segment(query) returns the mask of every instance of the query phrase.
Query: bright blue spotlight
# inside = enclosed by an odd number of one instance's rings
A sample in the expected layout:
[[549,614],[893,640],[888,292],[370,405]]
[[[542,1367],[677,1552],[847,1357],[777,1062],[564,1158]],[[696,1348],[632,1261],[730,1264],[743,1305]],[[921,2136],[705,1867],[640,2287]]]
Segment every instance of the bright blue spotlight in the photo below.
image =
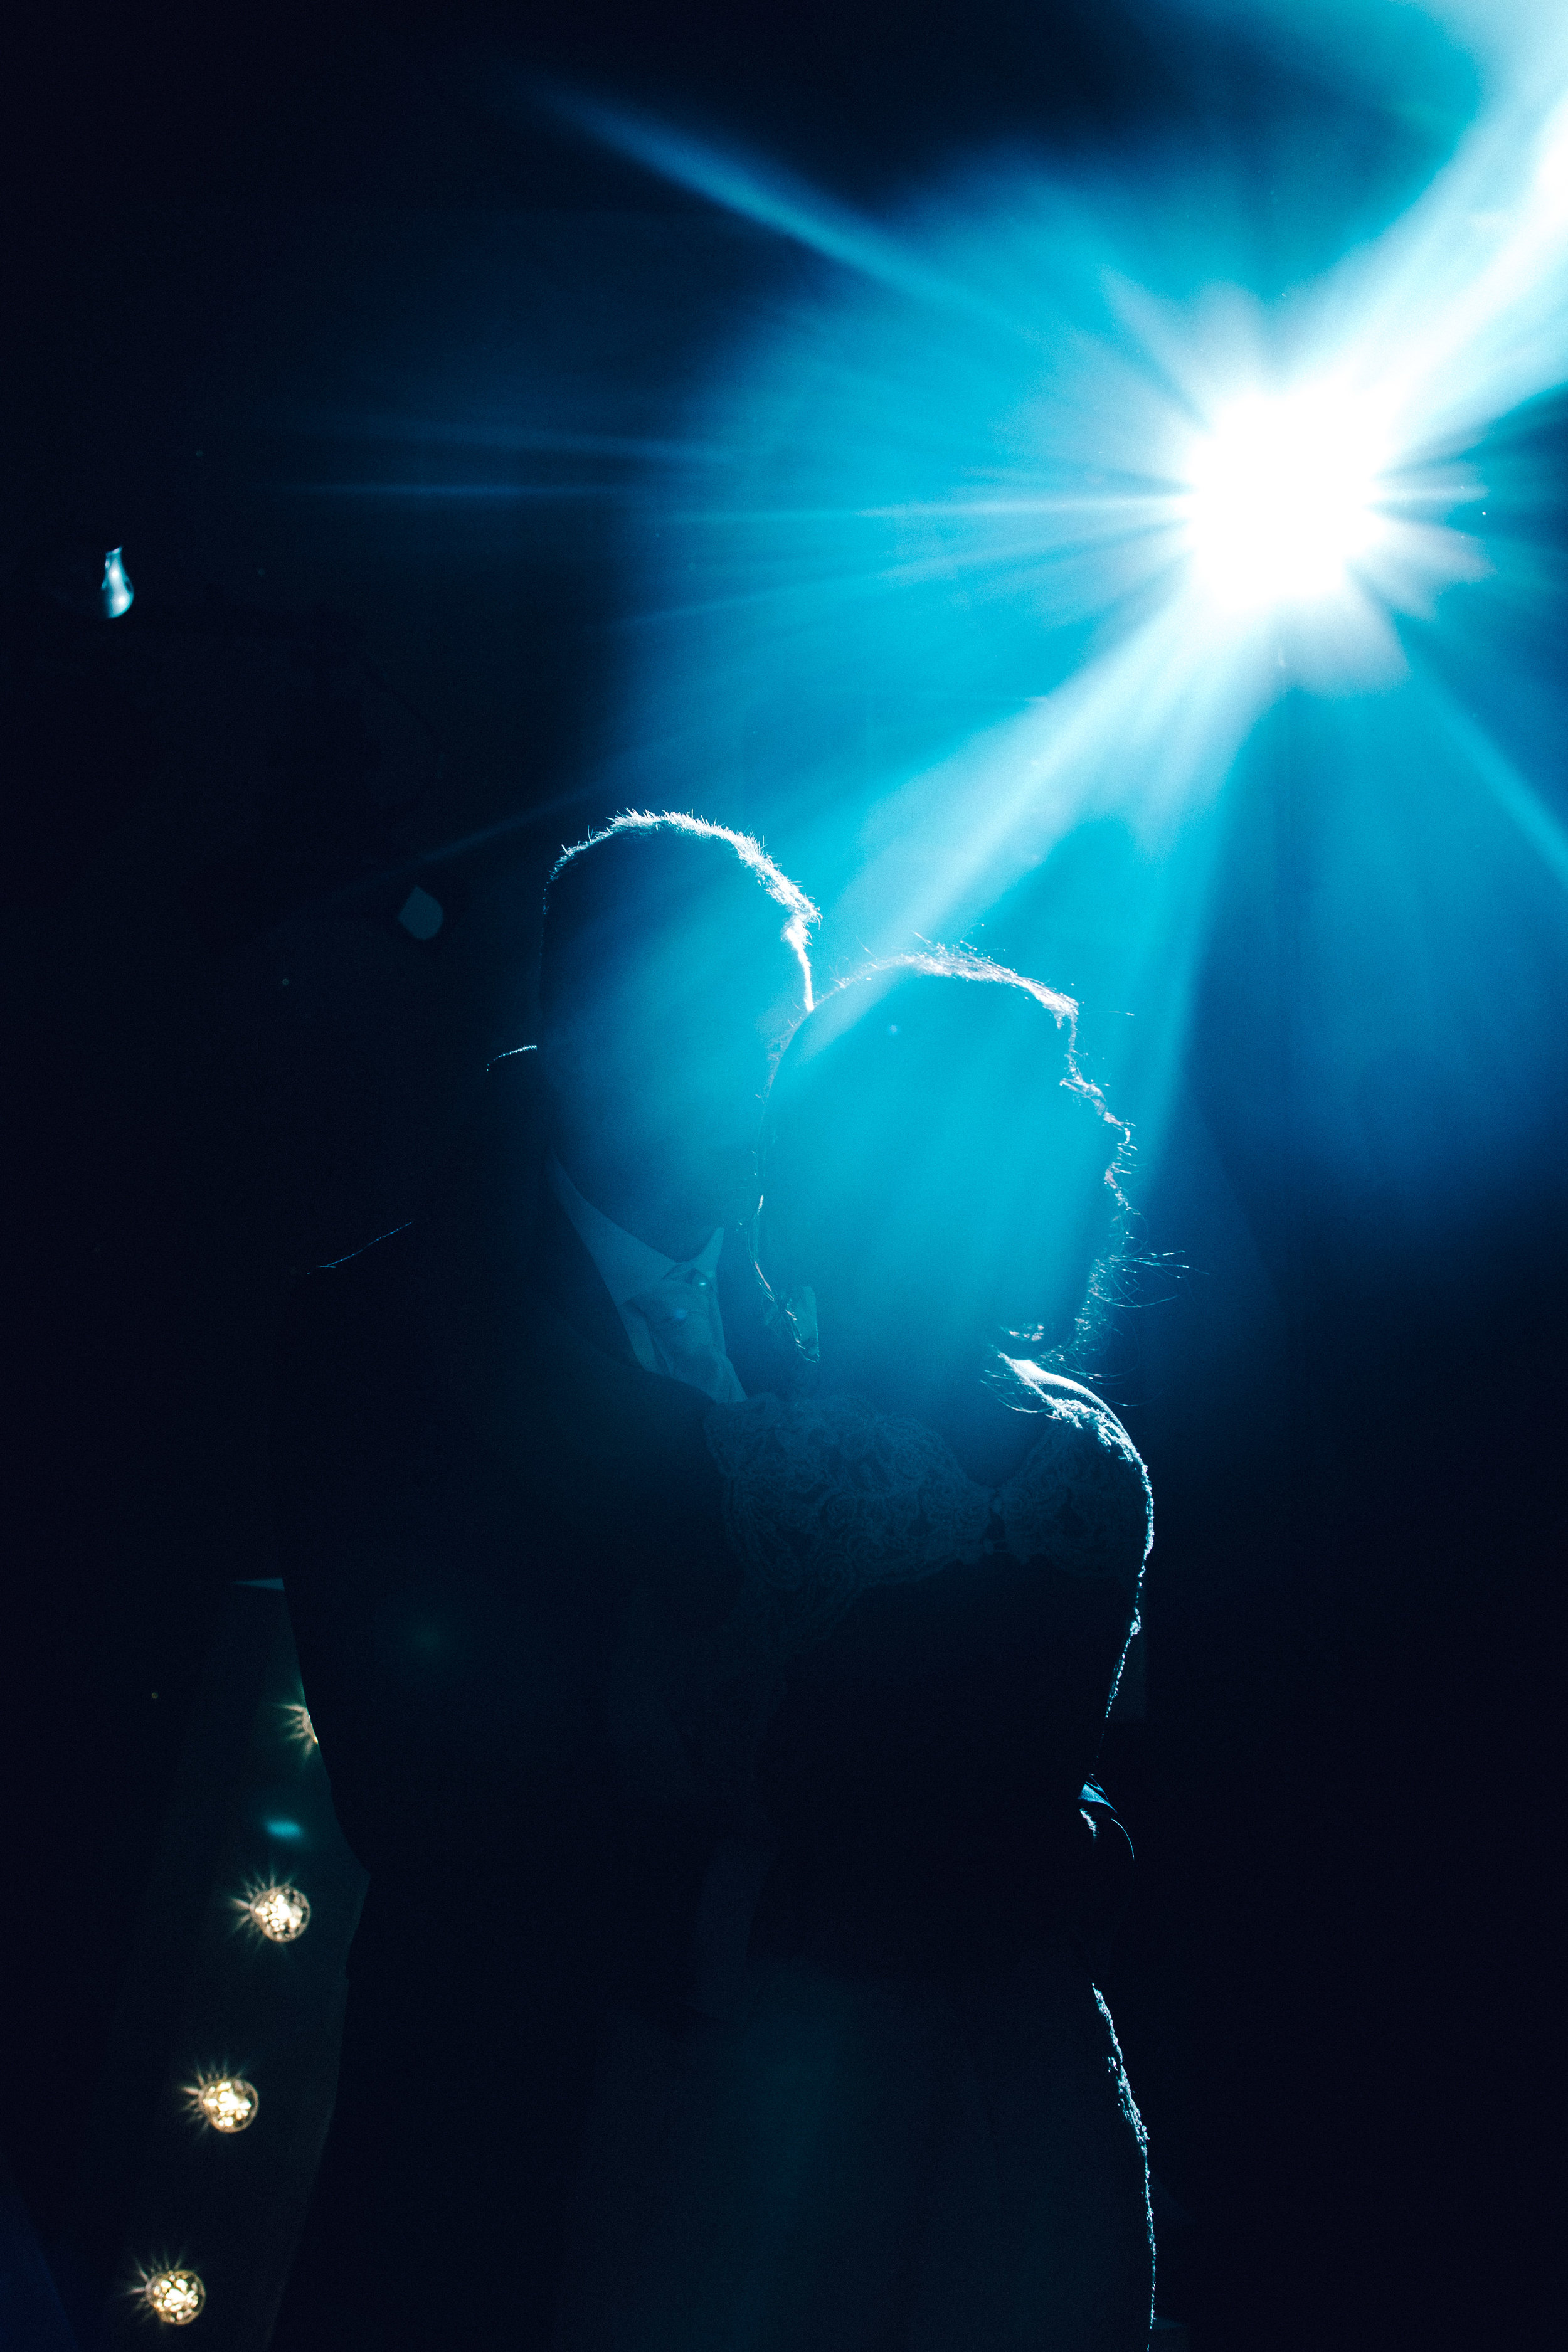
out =
[[1226,610],[1263,613],[1289,605],[1319,603],[1344,592],[1357,561],[1372,556],[1387,537],[1388,519],[1378,508],[1388,456],[1374,416],[1363,404],[1321,393],[1243,398],[1224,411],[1192,451],[1187,468],[1186,523],[1195,574],[1210,596]]

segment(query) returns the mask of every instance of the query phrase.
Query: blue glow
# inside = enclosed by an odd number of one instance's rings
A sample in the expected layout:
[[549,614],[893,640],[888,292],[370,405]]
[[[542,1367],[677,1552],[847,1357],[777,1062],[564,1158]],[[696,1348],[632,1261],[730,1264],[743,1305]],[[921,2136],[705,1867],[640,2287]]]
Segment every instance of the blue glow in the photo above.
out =
[[560,111],[595,137],[731,211],[903,294],[946,308],[995,316],[968,285],[931,267],[918,251],[808,188],[777,168],[701,142],[631,110],[609,107],[580,95],[560,92],[553,100]]
[[1458,752],[1555,880],[1568,892],[1568,829],[1551,813],[1520,771],[1450,697],[1433,689],[1433,702]]
[[[1418,740],[1432,744],[1449,790],[1509,827],[1561,882],[1561,829],[1536,790],[1412,648],[1454,643],[1468,604],[1514,562],[1506,540],[1484,544],[1482,445],[1492,425],[1568,378],[1568,30],[1538,24],[1531,39],[1489,54],[1484,103],[1424,191],[1373,236],[1347,229],[1342,258],[1282,289],[1249,291],[1253,197],[1218,162],[1125,157],[1071,184],[1016,156],[976,165],[883,222],[868,221],[759,159],[580,100],[569,110],[599,139],[820,258],[749,328],[678,425],[679,443],[730,455],[702,476],[649,464],[629,528],[639,579],[626,691],[599,782],[605,799],[719,805],[757,825],[826,903],[827,967],[929,938],[974,938],[1104,1007],[1135,1010],[1106,1046],[1100,1073],[1152,1150],[1177,1077],[1233,772],[1258,724],[1289,689],[1388,713],[1366,788],[1391,793]],[[1419,985],[1409,973],[1389,1029],[1418,1023]],[[1334,188],[1310,184],[1319,223],[1332,216]],[[1324,10],[1321,23],[1351,40],[1355,14]]]
[[303,1827],[299,1822],[289,1819],[278,1818],[266,1820],[262,1824],[264,1831],[272,1839],[284,1842],[294,1842],[301,1840],[305,1834]]
[[547,485],[499,482],[414,482],[392,480],[387,481],[300,483],[281,486],[291,494],[310,497],[389,499],[475,500],[556,500],[605,495],[600,485]]
[[111,619],[120,617],[130,609],[134,600],[134,590],[124,570],[121,549],[117,548],[109,551],[105,558],[105,569],[100,593],[104,616]]

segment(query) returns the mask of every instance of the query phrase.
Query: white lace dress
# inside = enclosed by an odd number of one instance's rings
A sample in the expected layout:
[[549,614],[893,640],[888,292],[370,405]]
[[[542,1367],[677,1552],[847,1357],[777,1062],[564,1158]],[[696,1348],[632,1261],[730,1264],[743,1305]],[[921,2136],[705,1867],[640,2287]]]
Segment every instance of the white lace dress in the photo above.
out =
[[1146,1475],[1121,1426],[1087,1392],[1019,1368],[1037,1433],[1019,1470],[994,1491],[974,1485],[931,1432],[842,1398],[718,1408],[707,1424],[741,1589],[722,1627],[687,1636],[644,1617],[624,1645],[619,1724],[630,1769],[725,1827],[700,1919],[697,2002],[675,2034],[628,2012],[606,2050],[558,2341],[563,2352],[1144,2352],[1152,2288],[1142,2138],[1108,2013],[1051,1899],[1052,1842],[1089,1765],[1134,1616],[1152,1519]]
[[1046,1377],[1020,1365],[1015,1373],[1037,1414],[1037,1433],[1023,1464],[1003,1485],[988,1490],[968,1478],[942,1438],[919,1422],[878,1414],[853,1396],[784,1402],[771,1394],[712,1411],[706,1423],[707,1442],[723,1478],[725,1534],[747,1573],[747,1599],[782,1655],[811,1646],[863,1594],[878,1587],[917,1580],[1003,1550],[1023,1564],[1038,1559],[1076,1578],[1109,1580],[1134,1602],[1152,1535],[1152,1501],[1144,1467],[1121,1423],[1089,1392]]

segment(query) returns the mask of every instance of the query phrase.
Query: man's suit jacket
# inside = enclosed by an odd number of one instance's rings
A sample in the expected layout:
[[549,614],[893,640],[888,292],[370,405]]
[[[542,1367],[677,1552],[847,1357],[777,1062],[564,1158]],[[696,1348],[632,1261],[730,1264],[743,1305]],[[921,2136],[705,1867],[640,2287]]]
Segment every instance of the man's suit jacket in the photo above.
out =
[[[727,1609],[733,1587],[718,1527],[718,1483],[700,1444],[703,1397],[637,1367],[620,1318],[578,1236],[541,1182],[544,1129],[533,1055],[492,1065],[478,1118],[419,1220],[300,1285],[279,1364],[274,1436],[275,1492],[287,1591],[309,1702],[342,1826],[372,1880],[353,1952],[339,2107],[278,2347],[547,2343],[567,2199],[601,2021],[612,1999],[672,2015],[684,1999],[695,1905],[714,1838],[707,1824],[639,1813],[635,1792],[617,1787],[605,1729],[605,1682],[632,1593],[651,1580],[694,1619]],[[770,1343],[750,1262],[727,1236],[721,1282],[728,1334],[751,1385],[767,1381]],[[658,1467],[661,1507],[640,1515],[625,1482]],[[563,1351],[572,1355],[574,1402],[563,1402]]]
[[[703,1396],[637,1367],[619,1317],[576,1234],[542,1184],[543,1127],[534,1055],[493,1065],[475,1123],[416,1223],[300,1284],[282,1355],[275,1435],[277,1507],[289,1600],[310,1704],[343,1830],[372,1877],[353,1955],[338,2111],[275,2352],[434,2352],[448,2344],[504,2345],[517,2352],[548,2345],[578,2146],[604,2021],[612,2002],[673,2027],[691,1992],[698,1905],[721,1825],[647,1807],[617,1778],[605,1702],[611,1665],[635,1600],[654,1587],[659,1611],[695,1629],[723,1620],[739,1580],[721,1537],[719,1481],[702,1438]],[[719,1271],[727,1342],[746,1389],[795,1384],[793,1344],[771,1333],[744,1249],[727,1241]],[[1111,1856],[1084,1832],[1095,1870]],[[1085,1918],[1104,1898],[1085,1882]]]

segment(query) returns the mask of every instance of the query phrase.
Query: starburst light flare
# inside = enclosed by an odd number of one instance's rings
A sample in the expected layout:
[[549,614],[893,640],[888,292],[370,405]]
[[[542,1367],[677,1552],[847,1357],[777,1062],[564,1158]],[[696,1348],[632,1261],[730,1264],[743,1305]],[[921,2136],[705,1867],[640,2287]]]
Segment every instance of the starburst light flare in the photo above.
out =
[[145,2273],[138,2280],[135,2291],[149,2314],[164,2326],[187,2326],[200,2315],[206,2303],[205,2285],[197,2272],[184,2266],[161,2268]]
[[239,1916],[238,1924],[250,1927],[269,1942],[283,1944],[297,1940],[308,1928],[312,1910],[307,1896],[294,1886],[270,1882],[253,1885],[234,1898],[234,1907]]
[[[1339,940],[1390,958],[1376,1016],[1357,977],[1361,1028],[1337,1044],[1344,1068],[1400,1049],[1446,988],[1457,921],[1496,931],[1484,902],[1523,851],[1559,888],[1556,818],[1535,781],[1517,696],[1460,691],[1468,723],[1444,724],[1432,677],[1496,679],[1492,648],[1542,589],[1541,447],[1528,412],[1568,379],[1568,23],[1543,0],[1526,34],[1510,0],[1423,0],[1457,21],[1435,34],[1418,0],[1355,0],[1304,10],[1269,0],[1299,42],[1321,42],[1321,74],[1286,72],[1258,113],[1184,139],[1181,115],[1128,116],[1117,144],[984,153],[877,206],[813,187],[794,165],[588,93],[547,98],[583,131],[794,251],[782,269],[721,231],[711,246],[731,335],[681,411],[657,415],[608,383],[604,415],[544,414],[525,342],[511,383],[479,412],[357,420],[367,440],[408,440],[405,479],[355,485],[354,496],[601,496],[617,505],[626,582],[620,704],[606,697],[590,805],[687,804],[696,793],[771,838],[825,904],[824,969],[927,940],[971,939],[1077,992],[1118,1023],[1096,1071],[1153,1160],[1197,978],[1210,966],[1218,850],[1259,797],[1352,789],[1367,837],[1340,839],[1358,890],[1338,906]],[[431,437],[581,456],[584,479],[432,484],[422,444]],[[1392,955],[1412,822],[1463,832],[1472,818],[1487,837],[1449,868],[1435,849],[1408,926],[1432,929],[1432,971]],[[646,279],[650,333],[705,266],[697,219]],[[1258,17],[1258,0],[1194,0],[1199,79],[1216,14]],[[1385,838],[1401,845],[1374,899]]]
[[1387,491],[1387,457],[1370,415],[1352,403],[1306,392],[1290,396],[1247,396],[1221,413],[1209,432],[1196,440],[1190,463],[1188,527],[1197,583],[1226,612],[1257,614],[1314,602],[1344,591],[1352,566],[1370,554],[1391,526],[1376,503]]
[[241,2076],[215,2073],[204,2074],[184,2091],[187,2108],[193,2118],[222,2136],[232,2136],[247,2128],[259,2112],[259,2095],[256,2086]]

